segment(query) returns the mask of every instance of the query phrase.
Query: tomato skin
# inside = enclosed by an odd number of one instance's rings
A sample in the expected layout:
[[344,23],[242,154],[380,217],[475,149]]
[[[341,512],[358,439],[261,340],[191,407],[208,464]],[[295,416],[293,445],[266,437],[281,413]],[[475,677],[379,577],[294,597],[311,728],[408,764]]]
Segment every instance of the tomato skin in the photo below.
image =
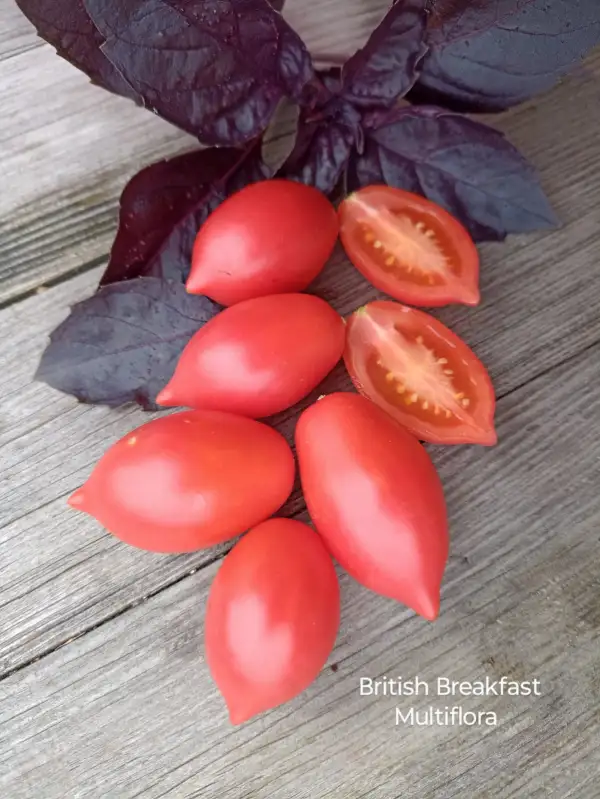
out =
[[[419,195],[392,187],[373,185],[359,190],[348,196],[339,206],[340,236],[344,248],[351,262],[372,285],[396,299],[412,305],[433,307],[456,303],[472,306],[479,304],[479,255],[475,244],[464,226],[443,208]],[[410,264],[410,271],[398,266],[399,261],[392,258],[393,267],[387,265],[386,259],[393,254],[386,247],[385,237],[397,224],[406,234],[406,225],[400,222],[388,222],[403,214],[409,220],[408,229],[409,237],[425,252],[430,252],[434,241],[438,250],[442,244],[444,257],[451,268],[442,267],[438,273],[421,272]],[[406,235],[404,241],[396,239],[399,253],[411,262]],[[416,230],[417,225],[429,231],[427,235]],[[387,232],[381,223],[387,213]],[[393,246],[393,233],[389,241]],[[366,229],[374,232],[365,235]]]
[[256,418],[266,417],[289,408],[313,390],[333,368],[342,356],[345,342],[345,322],[324,300],[305,294],[285,294],[258,298],[242,302],[224,310],[200,329],[186,346],[173,377],[157,398],[158,404],[222,410]]
[[372,403],[357,394],[337,393],[326,396],[307,409],[301,416],[296,429],[296,446],[304,495],[310,516],[332,555],[356,580],[372,590],[407,605],[428,620],[433,620],[438,616],[440,586],[448,554],[448,526],[442,485],[427,452],[415,438]]
[[187,283],[189,293],[206,295],[218,303],[226,306],[259,296],[303,291],[323,268],[336,243],[339,227],[336,211],[326,197],[315,188],[288,180],[267,180],[249,185],[226,200],[210,215],[199,231],[194,245],[191,271]]
[[274,518],[254,528],[238,542],[224,560],[210,589],[205,622],[205,646],[207,662],[213,677],[228,706],[231,722],[238,725],[257,714],[290,700],[304,690],[319,674],[333,648],[339,627],[340,603],[338,580],[332,561],[320,537],[307,525],[295,520]]
[[[476,444],[491,446],[497,443],[497,435],[494,427],[495,397],[493,385],[485,367],[465,342],[433,316],[422,311],[390,301],[375,301],[359,309],[348,319],[346,345],[344,355],[345,365],[357,390],[380,407],[421,440],[443,444]],[[439,397],[411,394],[415,387],[410,384],[410,369],[406,378],[398,382],[385,382],[392,372],[385,374],[395,357],[394,342],[402,341],[405,336],[412,345],[420,339],[435,363],[433,377],[439,384]],[[435,399],[449,399],[453,410],[448,419],[436,404]],[[428,401],[427,413],[423,411],[424,400]],[[444,390],[452,392],[453,396],[443,395]],[[375,366],[374,361],[381,366],[381,371]],[[460,405],[453,398],[460,398]]]
[[292,490],[295,470],[293,455],[283,436],[262,423],[229,414],[209,411],[187,411],[159,418],[141,426],[112,446],[99,461],[87,482],[70,497],[68,504],[93,516],[114,535],[129,544],[149,551],[173,553],[194,551],[229,539],[269,517],[285,502]]

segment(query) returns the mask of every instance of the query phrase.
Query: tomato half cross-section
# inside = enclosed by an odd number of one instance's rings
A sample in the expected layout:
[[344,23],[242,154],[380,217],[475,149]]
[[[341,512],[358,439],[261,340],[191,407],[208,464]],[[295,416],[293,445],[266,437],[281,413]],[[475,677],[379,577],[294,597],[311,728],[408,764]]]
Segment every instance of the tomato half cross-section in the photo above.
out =
[[187,411],[156,419],[138,428],[113,445],[99,461],[87,482],[70,497],[68,504],[93,516],[114,535],[129,544],[147,550],[172,553],[194,551],[232,538],[271,516],[285,502],[292,490],[295,470],[293,453],[282,435],[262,423],[225,413],[209,411]]
[[327,198],[315,188],[289,180],[267,180],[249,185],[226,200],[210,215],[199,231],[193,249],[191,270],[187,283],[189,293],[205,295],[225,306],[260,296],[303,291],[323,268],[336,243],[339,227],[336,211]]
[[208,599],[205,627],[205,648],[208,665],[215,681],[227,704],[232,723],[238,724],[259,713],[288,701],[305,689],[319,674],[334,646],[340,620],[340,601],[337,577],[331,558],[318,534],[301,522],[276,517],[259,525],[242,538],[226,557],[211,587]]
[[480,300],[478,285],[479,257],[477,249],[467,230],[444,209],[421,196],[395,188],[384,186],[368,186],[348,196],[339,207],[341,241],[351,261],[371,284],[398,300],[418,306],[438,306],[454,303],[476,305]]
[[239,303],[226,309],[212,319],[195,334],[184,350],[171,381],[158,395],[157,402],[162,405],[175,405],[222,410],[256,418],[266,417],[291,407],[316,387],[341,359],[345,342],[345,324],[343,318],[321,298],[305,294],[285,294],[257,298]]
[[296,428],[296,445],[303,491],[310,516],[332,555],[358,581],[375,592],[398,600],[429,620],[435,619],[439,613],[440,587],[448,553],[448,526],[442,485],[431,459],[418,440],[371,402],[356,394],[338,393],[326,396],[303,412]]
[[483,364],[462,340],[430,314],[394,302],[378,301],[366,305],[352,314],[348,321],[344,360],[353,382],[359,391],[378,405],[419,438],[433,443],[494,445],[497,440],[494,424],[495,396],[490,378]]

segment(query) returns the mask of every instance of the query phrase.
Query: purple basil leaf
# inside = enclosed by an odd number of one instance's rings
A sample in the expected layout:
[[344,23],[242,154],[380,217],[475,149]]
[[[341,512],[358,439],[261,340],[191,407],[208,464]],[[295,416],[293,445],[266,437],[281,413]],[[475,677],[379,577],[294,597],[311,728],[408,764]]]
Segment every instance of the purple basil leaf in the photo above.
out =
[[298,100],[305,85],[314,77],[310,57],[300,38],[266,0],[84,0],[87,11],[105,39],[103,52],[143,98],[146,105],[161,116],[209,144],[237,145],[250,140],[264,131],[279,101],[285,96]]
[[122,96],[141,102],[141,98],[100,49],[104,39],[92,22],[85,8],[82,0],[17,0],[17,5],[35,27],[39,36],[51,44],[60,56],[67,60],[90,77],[93,83]]
[[500,132],[455,113],[434,107],[411,107],[392,112],[379,121],[379,125],[366,132],[364,153],[351,160],[348,176],[349,189],[380,182],[424,195],[445,208],[464,223],[475,240],[502,240],[508,234],[556,226],[557,220],[541,187],[534,169]]
[[345,169],[352,150],[361,145],[362,133],[360,122],[360,115],[353,106],[342,100],[333,100],[325,110],[313,119],[306,115],[300,116],[294,148],[278,174],[282,177],[299,180],[305,184],[312,185],[327,194],[331,193],[338,183]]
[[391,107],[397,99],[405,95],[414,84],[418,76],[418,66],[428,49],[424,42],[427,16],[423,0],[399,0],[391,8],[381,23],[371,35],[366,45],[345,63],[342,70],[343,95],[360,107],[381,105]]
[[194,240],[200,227],[207,217],[227,195],[247,184],[268,177],[268,172],[260,157],[260,145],[255,145],[243,151],[230,148],[213,148],[195,151],[157,162],[136,174],[125,187],[120,200],[119,228],[111,253],[109,264],[101,280],[102,285],[145,275],[183,281],[187,278]]
[[270,5],[276,10],[280,12],[283,10],[284,4],[284,0],[268,0]]
[[501,0],[471,3],[455,3],[455,12],[442,15],[442,19],[434,13],[429,38],[431,50],[423,61],[415,99],[438,102],[458,110],[472,111],[503,110],[550,88],[600,42],[600,3],[596,0]]
[[188,294],[182,284],[151,278],[141,278],[105,287],[89,298],[73,306],[67,319],[52,332],[50,342],[42,356],[35,378],[84,402],[116,406],[135,401],[147,410],[155,408],[155,398],[173,374],[178,359],[183,349],[195,332],[219,311],[219,307],[207,298]]

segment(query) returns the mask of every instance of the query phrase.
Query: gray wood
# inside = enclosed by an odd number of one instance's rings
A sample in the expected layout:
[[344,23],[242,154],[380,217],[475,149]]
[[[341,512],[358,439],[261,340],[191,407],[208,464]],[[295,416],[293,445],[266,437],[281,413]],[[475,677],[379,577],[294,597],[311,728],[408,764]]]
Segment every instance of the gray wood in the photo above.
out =
[[[338,671],[327,668],[307,692],[289,704],[232,731],[222,704],[209,678],[202,654],[202,617],[207,590],[218,564],[211,565],[0,683],[0,746],[2,794],[12,799],[80,797],[146,797],[273,798],[344,797],[372,799],[481,797],[500,799],[551,797],[597,798],[597,768],[600,755],[599,578],[600,397],[596,388],[600,343],[507,396],[499,403],[500,445],[489,451],[472,448],[436,450],[437,461],[447,486],[454,536],[443,592],[441,617],[432,625],[343,577],[343,627],[331,659]],[[359,677],[418,675],[434,688],[436,678],[541,680],[540,697],[360,697]],[[447,705],[498,713],[498,727],[395,727],[395,709]]]
[[[31,381],[35,363],[50,330],[63,318],[69,305],[87,295],[99,277],[98,269],[0,312],[0,368],[4,377],[0,390],[1,425],[0,530],[0,673],[4,673],[81,633],[216,556],[213,552],[170,558],[137,552],[115,542],[91,520],[66,508],[65,497],[87,478],[96,460],[110,444],[149,417],[131,408],[118,411],[78,405],[74,400]],[[521,241],[490,249],[483,280],[484,302],[478,309],[445,309],[440,316],[472,345],[492,372],[498,394],[503,395],[596,342],[600,337],[600,264],[595,256],[596,212],[571,210],[573,218],[568,227],[520,247]],[[338,254],[315,288],[345,314],[376,294]],[[349,386],[340,367],[319,391]],[[283,414],[279,426],[289,434],[295,414]],[[290,512],[302,506],[296,491],[285,509]]]
[[[35,31],[28,21],[20,11],[14,0],[0,0],[0,62],[26,51],[42,45],[43,43],[36,35]],[[0,89],[2,84],[0,80]]]
[[[1,171],[3,188],[0,198],[0,301],[10,300],[45,283],[106,259],[114,236],[120,193],[127,179],[147,163],[195,147],[194,140],[131,103],[91,86],[86,77],[57,56],[49,45],[26,47],[0,62],[0,91],[3,112],[0,124]],[[600,155],[595,131],[600,127],[596,85],[600,75],[600,54],[592,57],[583,69],[547,96],[493,120],[536,164],[561,211],[599,206],[599,182],[592,180]],[[330,54],[335,60],[358,47],[384,10],[387,0],[353,0],[345,4],[343,19],[339,17],[338,0],[290,0],[285,13],[305,37],[315,54]],[[11,5],[8,30],[14,30],[17,43],[23,29],[23,20],[9,0],[0,0]],[[288,123],[270,134],[277,140],[291,131]],[[586,126],[579,124],[582,108],[586,114]],[[25,31],[32,29],[25,19]]]
[[[598,258],[600,169],[598,85],[600,52],[552,93],[492,120],[535,164],[565,227],[482,248],[482,305],[476,309],[446,308],[439,315],[472,345],[490,369],[498,394],[498,447],[430,448],[447,488],[452,528],[451,558],[444,582],[441,618],[432,626],[342,576],[344,620],[331,665],[301,698],[233,731],[202,659],[202,613],[208,587],[226,547],[179,557],[157,556],[120,545],[90,519],[65,507],[66,496],[86,478],[99,455],[122,434],[150,417],[130,407],[117,411],[86,407],[30,380],[49,331],[94,288],[114,235],[118,196],[127,178],[145,163],[196,146],[193,140],[133,105],[99,91],[39,40],[11,0],[0,0],[0,178],[0,301],[12,301],[52,280],[88,269],[66,283],[0,310],[0,796],[10,799],[168,797],[390,799],[397,797],[535,799],[548,796],[595,799],[598,795],[600,665],[598,658],[600,427],[600,262]],[[433,683],[436,677],[541,679],[541,698],[418,698],[414,706],[454,704],[499,712],[498,728],[394,727],[394,708],[412,705],[412,699],[359,697],[358,678],[417,674]],[[338,0],[287,0],[285,12],[318,57],[342,58],[359,46],[382,12],[387,0],[349,0],[340,17]],[[338,253],[315,288],[344,314],[376,295]],[[288,108],[269,130],[269,157],[276,161],[290,144],[293,125]],[[340,367],[318,391],[349,386]],[[296,490],[282,512],[301,515],[302,499]],[[295,414],[283,414],[277,424],[290,435]]]
[[[0,0],[0,96],[2,100],[2,119],[0,123],[0,172],[3,188],[0,198],[0,301],[9,300],[39,286],[106,258],[114,237],[118,208],[118,198],[127,180],[146,164],[197,146],[197,141],[124,99],[115,97],[91,85],[86,77],[56,55],[51,45],[41,44],[30,25],[11,0]],[[353,0],[346,5],[343,21],[339,19],[338,0],[290,0],[285,12],[317,55],[328,54],[337,60],[360,45],[386,9],[386,0]],[[270,132],[275,141],[286,135],[291,145],[291,129],[289,122]]]

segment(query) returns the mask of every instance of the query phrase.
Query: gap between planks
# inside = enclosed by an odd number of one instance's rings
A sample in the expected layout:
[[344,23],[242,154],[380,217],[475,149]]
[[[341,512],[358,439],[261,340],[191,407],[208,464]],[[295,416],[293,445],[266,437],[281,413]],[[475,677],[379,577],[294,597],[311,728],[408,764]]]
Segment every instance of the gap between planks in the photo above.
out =
[[[1,165],[4,191],[0,195],[0,302],[21,296],[108,253],[115,233],[119,197],[127,179],[149,163],[199,146],[195,139],[130,102],[92,86],[85,75],[56,55],[52,47],[38,42],[33,28],[11,0],[0,0],[2,5],[10,2],[10,9],[2,14],[5,24],[0,37],[0,94],[3,100],[3,123],[0,131]],[[360,47],[386,10],[388,0],[347,0],[342,19],[339,13],[339,0],[288,0],[284,13],[314,54],[326,51],[338,59]],[[281,138],[281,153],[289,150],[293,142],[293,126],[287,118],[271,129],[268,135],[276,149]]]
[[[0,196],[0,302],[21,296],[63,275],[76,273],[80,266],[107,255],[115,235],[119,195],[129,177],[152,161],[196,147],[195,140],[131,103],[91,86],[84,75],[54,54],[52,47],[45,45],[0,62],[0,93],[3,98],[3,123],[0,139],[4,191]],[[502,129],[537,167],[559,216],[568,218],[570,210],[579,206],[595,207],[600,200],[600,182],[594,179],[600,169],[600,146],[594,131],[600,127],[600,107],[595,93],[600,70],[600,52],[590,58],[580,70],[548,94],[503,115],[488,118],[491,123]],[[292,0],[287,12],[315,50],[322,49],[329,40],[334,52],[353,51],[375,24],[387,4],[382,1],[352,0],[346,6],[343,20],[339,20],[339,0],[311,0],[308,9],[304,0]],[[288,118],[269,133],[282,153],[289,149],[294,127]],[[586,125],[581,125],[582,108],[586,114]]]
[[[446,479],[455,534],[444,582],[441,617],[430,625],[392,601],[377,597],[342,574],[343,624],[329,666],[312,686],[295,700],[236,729],[230,727],[202,655],[203,605],[218,564],[214,563],[0,683],[0,772],[7,797],[61,799],[66,795],[152,799],[201,796],[207,799],[345,797],[372,799],[488,797],[510,799],[564,796],[575,788],[577,799],[596,799],[588,765],[599,755],[600,735],[598,563],[600,403],[594,380],[600,349],[597,342],[592,360],[584,352],[503,399],[498,406],[503,439],[481,459],[476,448],[436,448],[438,466]],[[542,680],[541,697],[377,698],[359,696],[358,678],[418,674],[433,685],[438,675],[458,680],[489,679]],[[395,728],[395,706],[425,708],[431,704],[497,712],[500,726],[493,728]]]
[[[165,558],[125,547],[101,531],[94,521],[65,507],[64,497],[87,478],[94,462],[113,441],[150,417],[128,407],[117,411],[80,405],[42,385],[30,383],[36,360],[50,330],[64,317],[68,305],[88,295],[100,272],[86,274],[0,313],[0,367],[5,378],[0,389],[0,442],[3,466],[0,482],[0,672],[12,671],[43,654],[168,584],[215,556],[211,553]],[[476,309],[446,308],[438,315],[473,346],[490,370],[499,394],[504,395],[574,356],[600,339],[600,279],[596,255],[598,228],[592,211],[561,231],[526,242],[508,262],[482,274],[483,304]],[[343,314],[379,295],[346,263],[339,251],[314,288]],[[351,386],[340,367],[306,402],[323,392]],[[290,436],[296,413],[279,416],[278,427]],[[303,507],[298,489],[286,507],[286,513],[296,513]],[[485,461],[486,452],[471,447],[473,457]],[[434,447],[435,461],[445,455]],[[568,407],[557,410],[568,416]]]

